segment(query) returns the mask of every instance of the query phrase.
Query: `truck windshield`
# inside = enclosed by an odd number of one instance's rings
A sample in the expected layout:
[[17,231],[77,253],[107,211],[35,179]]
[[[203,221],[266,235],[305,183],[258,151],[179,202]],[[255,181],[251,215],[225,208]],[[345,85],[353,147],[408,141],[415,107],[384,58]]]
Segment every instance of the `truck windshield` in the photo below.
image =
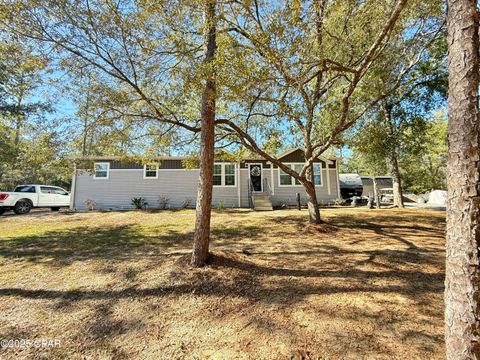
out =
[[35,193],[35,186],[25,185],[23,186],[17,186],[14,191],[15,192],[31,193]]

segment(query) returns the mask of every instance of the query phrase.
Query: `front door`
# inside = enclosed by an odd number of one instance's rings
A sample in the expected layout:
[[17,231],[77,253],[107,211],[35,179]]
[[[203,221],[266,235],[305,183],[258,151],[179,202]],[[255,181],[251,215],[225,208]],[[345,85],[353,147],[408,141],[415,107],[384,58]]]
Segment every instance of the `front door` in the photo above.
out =
[[260,192],[262,191],[262,168],[261,164],[249,164],[249,168],[250,184],[251,186],[253,191]]

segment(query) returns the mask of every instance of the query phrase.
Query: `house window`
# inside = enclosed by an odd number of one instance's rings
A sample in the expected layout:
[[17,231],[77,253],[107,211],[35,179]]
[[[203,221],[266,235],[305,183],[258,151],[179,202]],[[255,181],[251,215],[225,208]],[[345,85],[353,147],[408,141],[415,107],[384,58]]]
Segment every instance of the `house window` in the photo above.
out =
[[291,185],[292,181],[292,180],[291,176],[287,174],[282,170],[280,168],[280,185],[285,185],[283,186]]
[[220,164],[215,164],[214,166],[213,185],[216,186],[221,186],[222,184],[222,165]]
[[317,185],[322,185],[322,181],[321,177],[322,169],[321,163],[314,163],[313,166],[313,176],[314,184]]
[[233,164],[225,164],[224,168],[225,170],[225,185],[228,186],[235,186],[235,165]]
[[[302,184],[296,179],[285,173],[283,170],[279,169],[279,182],[280,186],[298,186]],[[297,163],[293,164],[285,164],[285,165],[293,170],[298,173],[302,171],[304,164],[302,163]]]
[[94,179],[108,179],[109,177],[109,173],[110,163],[95,163],[94,166]]
[[214,165],[213,186],[236,186],[236,168],[235,164],[229,163],[219,163]]
[[158,164],[147,164],[145,165],[144,166],[144,179],[158,179]]
[[[293,167],[293,170],[299,174],[302,170],[304,166],[304,164],[293,164],[292,169]],[[295,185],[301,185],[301,184],[297,179],[293,180],[295,181]]]

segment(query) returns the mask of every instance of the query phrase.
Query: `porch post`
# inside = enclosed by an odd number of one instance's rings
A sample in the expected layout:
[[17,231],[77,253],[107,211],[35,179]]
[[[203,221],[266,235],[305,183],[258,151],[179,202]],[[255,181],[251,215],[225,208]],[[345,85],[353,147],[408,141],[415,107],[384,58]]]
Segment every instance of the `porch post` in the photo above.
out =
[[330,172],[331,170],[328,163],[326,161],[325,163],[326,167],[325,170],[327,171],[325,171],[327,179],[326,178],[327,184],[327,189],[328,195],[331,195],[331,189],[330,176]]
[[271,181],[272,197],[275,193],[275,187],[274,170],[273,168],[274,166],[272,162],[270,162],[271,174]]

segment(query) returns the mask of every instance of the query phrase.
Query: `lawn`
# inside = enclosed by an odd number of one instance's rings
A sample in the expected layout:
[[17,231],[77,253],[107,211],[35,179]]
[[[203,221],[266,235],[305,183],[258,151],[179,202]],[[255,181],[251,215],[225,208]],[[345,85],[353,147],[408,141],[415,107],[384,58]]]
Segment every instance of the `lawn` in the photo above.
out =
[[323,217],[330,225],[319,228],[306,225],[306,211],[285,210],[270,212],[254,212],[246,210],[215,211],[212,220],[212,255],[210,267],[194,270],[188,267],[188,256],[192,243],[194,211],[82,213],[46,213],[0,218],[0,339],[59,339],[61,345],[44,349],[0,349],[0,358],[131,359],[183,358],[192,359],[219,358],[271,359],[286,358],[360,359],[443,359],[444,213],[424,210],[371,210],[339,209],[323,211]]

